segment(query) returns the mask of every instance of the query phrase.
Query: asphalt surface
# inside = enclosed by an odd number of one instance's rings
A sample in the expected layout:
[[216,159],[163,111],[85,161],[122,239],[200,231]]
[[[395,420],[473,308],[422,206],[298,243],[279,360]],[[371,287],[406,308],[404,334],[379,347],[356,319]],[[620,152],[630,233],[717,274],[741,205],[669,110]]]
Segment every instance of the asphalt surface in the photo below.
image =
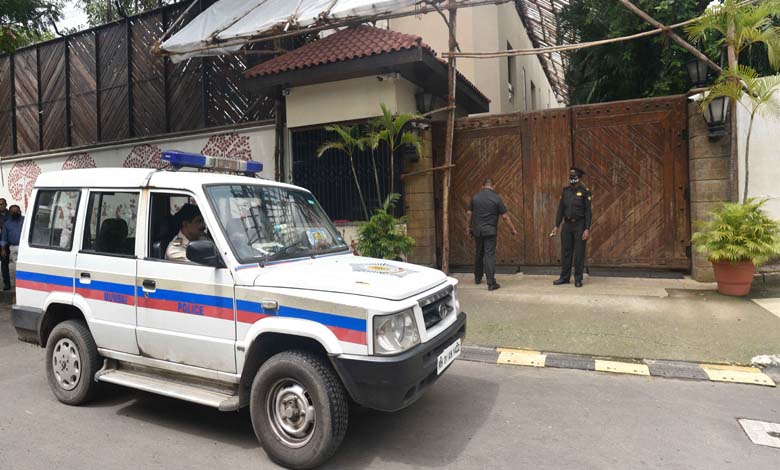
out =
[[[457,361],[423,398],[408,409],[392,414],[361,410],[354,412],[346,439],[328,468],[349,469],[405,469],[414,468],[499,469],[513,468],[546,469],[777,469],[780,464],[780,449],[752,445],[735,420],[741,417],[780,423],[780,390],[773,388],[624,376],[569,370],[538,369]],[[47,386],[43,366],[43,349],[16,341],[6,306],[0,310],[0,469],[156,469],[275,468],[255,440],[247,412],[227,413],[146,393],[114,387],[89,406],[70,407],[57,403]]]

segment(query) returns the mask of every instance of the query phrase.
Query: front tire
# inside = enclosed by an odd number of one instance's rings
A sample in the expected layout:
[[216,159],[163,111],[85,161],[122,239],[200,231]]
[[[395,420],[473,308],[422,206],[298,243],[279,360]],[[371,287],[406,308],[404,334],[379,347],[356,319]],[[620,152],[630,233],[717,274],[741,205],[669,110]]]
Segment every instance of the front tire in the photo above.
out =
[[250,411],[255,434],[270,458],[277,463],[291,469],[310,469],[321,465],[333,455],[343,440],[348,425],[349,405],[344,387],[330,364],[320,356],[304,351],[285,351],[274,356],[264,363],[256,375],[251,388]]
[[95,373],[100,369],[100,359],[95,342],[88,328],[82,321],[72,320],[67,320],[55,326],[48,338],[46,350],[46,371],[48,382],[55,396],[60,402],[70,405],[79,405],[87,402],[93,398],[99,385],[94,379]]

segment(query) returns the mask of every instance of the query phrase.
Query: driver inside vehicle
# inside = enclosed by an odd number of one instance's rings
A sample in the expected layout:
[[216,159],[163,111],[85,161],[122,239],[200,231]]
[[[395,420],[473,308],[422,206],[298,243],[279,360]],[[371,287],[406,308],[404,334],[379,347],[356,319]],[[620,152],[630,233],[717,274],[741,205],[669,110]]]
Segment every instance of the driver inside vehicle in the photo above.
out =
[[187,247],[191,241],[206,239],[206,225],[199,209],[196,205],[188,203],[183,205],[181,209],[174,215],[180,225],[180,229],[178,233],[168,245],[165,256],[166,260],[174,261],[193,262],[186,257]]

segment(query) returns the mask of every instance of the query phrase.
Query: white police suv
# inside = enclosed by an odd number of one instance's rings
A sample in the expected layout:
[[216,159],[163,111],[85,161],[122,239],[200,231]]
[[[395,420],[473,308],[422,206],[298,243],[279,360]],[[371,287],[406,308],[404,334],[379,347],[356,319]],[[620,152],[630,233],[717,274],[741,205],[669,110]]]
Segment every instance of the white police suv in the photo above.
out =
[[77,405],[89,401],[105,381],[230,411],[249,405],[255,434],[272,460],[291,468],[312,468],[325,462],[338,449],[347,429],[350,400],[367,407],[391,412],[412,404],[459,355],[466,322],[456,296],[456,281],[433,269],[398,262],[354,256],[311,193],[305,189],[248,176],[261,170],[261,164],[167,151],[163,156],[173,170],[196,166],[201,172],[137,169],[90,169],[43,173],[38,179],[32,196],[34,203],[22,234],[17,265],[17,305],[12,306],[12,320],[20,339],[46,347],[45,371],[53,393],[62,403]]

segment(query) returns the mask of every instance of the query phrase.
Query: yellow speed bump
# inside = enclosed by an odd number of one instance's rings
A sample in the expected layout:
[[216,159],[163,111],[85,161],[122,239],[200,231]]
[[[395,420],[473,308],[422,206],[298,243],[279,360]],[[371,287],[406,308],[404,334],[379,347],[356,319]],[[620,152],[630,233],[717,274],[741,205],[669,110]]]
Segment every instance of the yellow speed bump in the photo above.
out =
[[601,360],[595,359],[595,369],[596,371],[626,374],[649,376],[650,372],[648,366],[643,364],[630,363],[611,361]]
[[500,354],[497,360],[497,364],[519,365],[537,367],[545,367],[546,355],[537,351],[513,349],[501,348],[497,348]]
[[754,367],[732,366],[716,365],[702,364],[701,367],[711,381],[728,382],[748,384],[755,384],[775,387],[776,386],[772,379],[767,375],[762,373],[760,369]]

